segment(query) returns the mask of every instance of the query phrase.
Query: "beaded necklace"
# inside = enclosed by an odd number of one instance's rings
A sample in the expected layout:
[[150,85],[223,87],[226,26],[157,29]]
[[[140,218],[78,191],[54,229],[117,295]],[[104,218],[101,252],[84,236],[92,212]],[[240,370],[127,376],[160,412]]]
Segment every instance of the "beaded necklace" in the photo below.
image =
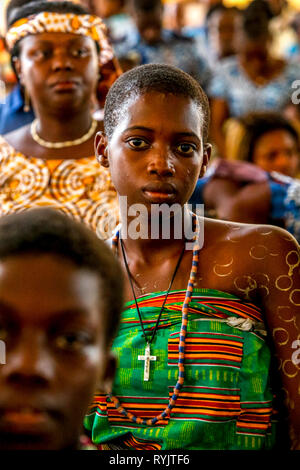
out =
[[[197,242],[199,229],[197,217],[193,213],[193,225],[196,226],[196,235],[193,240],[194,242],[192,264],[184,302],[182,306],[182,321],[179,339],[179,354],[178,367],[179,371],[178,380],[173,390],[173,394],[165,410],[159,415],[153,418],[147,419],[143,419],[134,415],[123,407],[118,398],[109,393],[108,396],[119,413],[128,418],[131,422],[144,425],[151,426],[155,425],[159,421],[164,419],[168,416],[175,405],[177,399],[183,386],[185,377],[184,368],[185,346],[185,341],[187,332],[188,312],[189,303],[191,300],[195,280],[198,269],[200,248]],[[116,254],[117,252],[119,237],[119,230],[112,240],[112,247]]]
[[135,293],[127,260],[124,246],[123,241],[121,237],[119,237],[124,261],[127,273],[135,303],[140,323],[146,343],[145,353],[144,356],[140,355],[138,356],[138,360],[144,360],[144,381],[148,381],[150,374],[150,365],[151,361],[156,361],[157,356],[151,356],[151,344],[155,337],[164,308],[166,302],[174,280],[178,271],[179,267],[185,251],[185,246],[182,250],[178,260],[174,271],[166,294],[159,314],[151,336],[148,338],[145,330],[141,314]]
[[30,129],[31,135],[34,141],[38,143],[40,146],[48,148],[54,148],[58,149],[68,147],[79,145],[85,142],[90,139],[95,132],[99,122],[92,118],[90,127],[88,131],[81,137],[74,140],[61,142],[54,142],[46,141],[38,135],[37,130],[38,120],[36,119],[31,123]]

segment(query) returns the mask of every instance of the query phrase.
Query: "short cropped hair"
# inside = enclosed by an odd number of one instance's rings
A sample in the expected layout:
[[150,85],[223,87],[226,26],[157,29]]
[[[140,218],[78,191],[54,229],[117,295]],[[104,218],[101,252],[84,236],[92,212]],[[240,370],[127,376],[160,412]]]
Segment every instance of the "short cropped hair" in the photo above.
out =
[[89,270],[99,276],[99,299],[104,303],[105,345],[109,345],[114,337],[118,328],[123,302],[123,279],[120,265],[109,247],[101,240],[86,226],[59,212],[49,208],[37,208],[0,217],[0,260],[13,256],[29,254],[35,254],[39,255],[46,254],[56,255],[71,262],[78,267]]
[[148,64],[131,69],[120,76],[114,83],[110,89],[106,99],[104,114],[104,126],[106,135],[110,139],[122,116],[120,111],[128,102],[132,97],[151,92],[158,92],[166,94],[172,94],[176,96],[183,96],[194,101],[198,106],[201,117],[203,129],[203,140],[205,144],[208,137],[209,124],[210,116],[208,100],[206,95],[198,82],[188,74],[172,66],[157,64]]
[[245,116],[239,120],[241,123],[245,131],[245,135],[242,139],[240,146],[239,159],[244,160],[249,162],[253,162],[253,157],[257,141],[265,134],[278,130],[283,130],[289,133],[295,141],[295,143],[299,149],[299,137],[297,131],[289,121],[283,115],[273,112],[253,112]]

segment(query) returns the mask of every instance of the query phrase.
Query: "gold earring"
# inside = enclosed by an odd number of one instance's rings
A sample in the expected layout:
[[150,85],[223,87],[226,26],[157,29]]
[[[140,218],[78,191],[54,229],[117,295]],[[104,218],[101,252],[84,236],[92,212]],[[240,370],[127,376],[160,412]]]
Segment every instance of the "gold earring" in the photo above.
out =
[[207,168],[206,164],[205,166],[204,164],[201,169],[200,176],[201,177],[203,177],[206,172]]
[[23,108],[24,112],[29,112],[31,108],[30,105],[30,97],[28,92],[26,88],[24,86],[24,106]]

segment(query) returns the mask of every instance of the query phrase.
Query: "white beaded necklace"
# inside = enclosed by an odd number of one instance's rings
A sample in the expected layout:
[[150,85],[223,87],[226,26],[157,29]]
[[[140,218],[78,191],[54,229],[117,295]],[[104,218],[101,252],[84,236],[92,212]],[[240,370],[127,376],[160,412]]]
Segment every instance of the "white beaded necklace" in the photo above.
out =
[[92,118],[91,126],[87,132],[81,137],[77,139],[71,141],[57,142],[52,142],[46,141],[39,136],[36,129],[37,127],[38,121],[36,118],[32,123],[30,129],[31,135],[34,141],[43,147],[50,148],[61,148],[74,146],[79,145],[85,142],[95,133],[98,123],[98,121]]

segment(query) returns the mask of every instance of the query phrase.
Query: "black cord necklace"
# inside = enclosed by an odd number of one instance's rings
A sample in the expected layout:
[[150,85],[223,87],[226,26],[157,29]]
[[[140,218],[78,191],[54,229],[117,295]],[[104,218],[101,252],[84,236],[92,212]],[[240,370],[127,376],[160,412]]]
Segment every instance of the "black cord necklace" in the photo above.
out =
[[120,237],[120,241],[124,262],[126,269],[127,275],[129,280],[135,303],[139,318],[140,323],[146,343],[145,352],[144,356],[138,356],[138,360],[145,360],[144,373],[144,381],[149,381],[150,365],[150,361],[155,361],[157,358],[157,356],[151,356],[150,348],[155,336],[168,296],[177,273],[185,251],[185,245],[179,257],[174,271],[171,280],[165,297],[152,334],[150,338],[147,338],[147,336],[142,319],[141,313],[138,304],[134,288],[132,281],[132,276],[130,272],[125,252],[125,250],[122,238]]

